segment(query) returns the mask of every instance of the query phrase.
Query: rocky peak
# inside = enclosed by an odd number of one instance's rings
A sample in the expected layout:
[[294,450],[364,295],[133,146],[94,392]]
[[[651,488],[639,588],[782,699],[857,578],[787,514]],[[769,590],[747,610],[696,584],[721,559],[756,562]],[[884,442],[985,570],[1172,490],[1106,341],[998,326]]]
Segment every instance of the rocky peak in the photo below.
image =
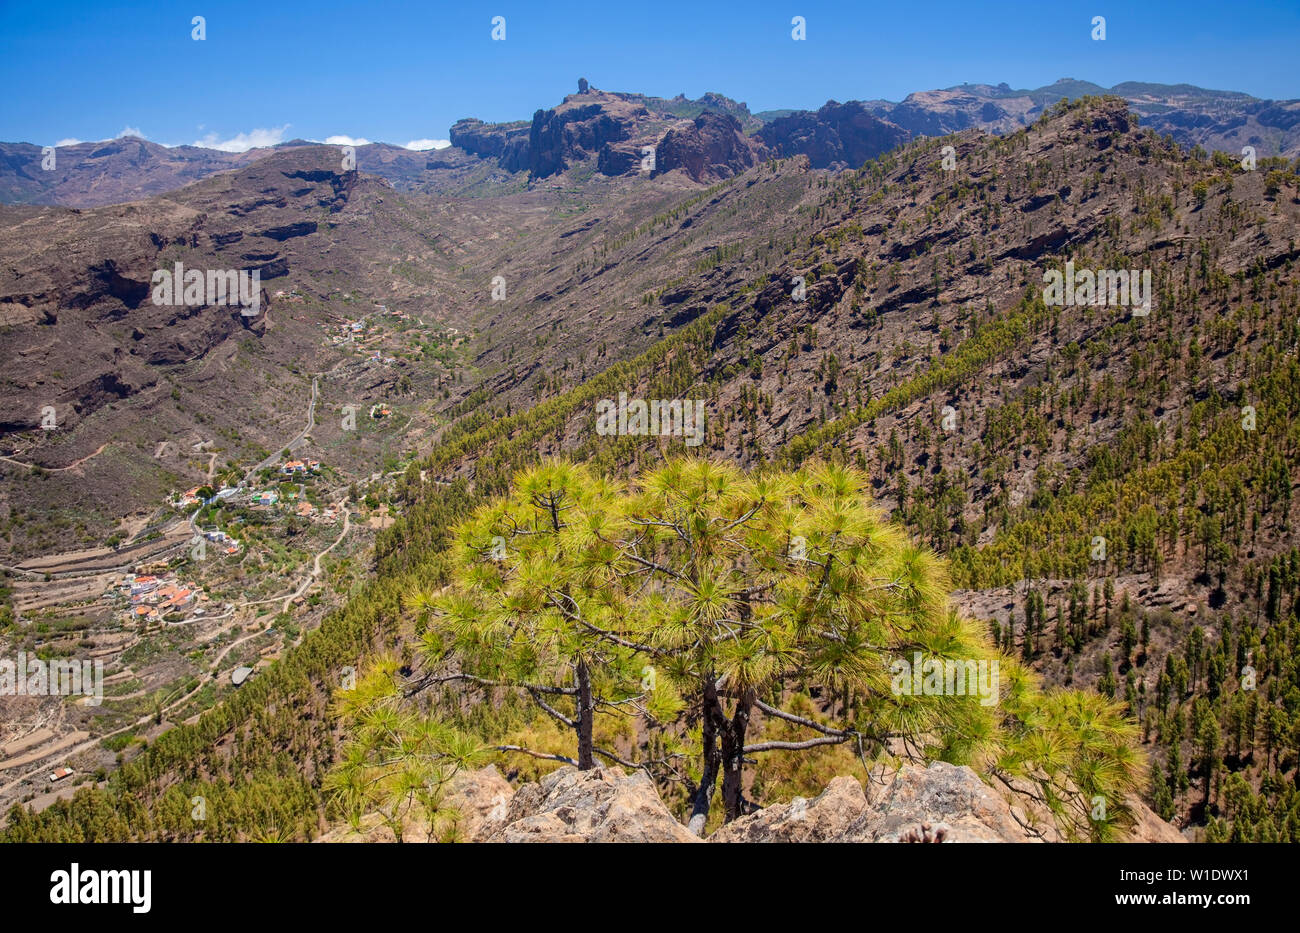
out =
[[807,155],[813,168],[857,168],[867,161],[908,141],[912,137],[905,129],[873,115],[861,101],[842,103],[830,101],[816,112],[800,111],[777,118],[758,132],[756,136],[783,158],[800,154]]
[[752,167],[768,156],[767,147],[743,135],[741,123],[732,115],[715,111],[704,111],[689,124],[668,130],[656,149],[656,175],[680,168],[696,182],[714,181],[731,177]]
[[562,172],[575,163],[597,155],[604,146],[629,139],[650,116],[645,107],[616,95],[589,88],[585,92],[567,97],[561,105],[553,109],[535,111],[529,135],[529,168],[533,178],[542,178]]
[[504,124],[487,124],[475,118],[464,118],[451,127],[449,137],[453,146],[480,157],[496,159],[501,168],[512,173],[529,169],[530,123],[522,121]]

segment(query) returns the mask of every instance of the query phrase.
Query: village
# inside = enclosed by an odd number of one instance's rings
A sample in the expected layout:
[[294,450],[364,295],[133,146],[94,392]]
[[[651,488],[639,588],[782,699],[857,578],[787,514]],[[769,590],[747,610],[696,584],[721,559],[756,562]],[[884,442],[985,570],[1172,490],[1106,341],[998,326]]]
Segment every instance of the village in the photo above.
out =
[[[362,346],[367,346],[382,338],[385,333],[371,320],[375,319],[391,322],[410,322],[415,320],[406,312],[395,309],[390,310],[386,305],[377,304],[374,311],[359,318],[345,318],[342,322],[324,323],[319,324],[328,335],[329,343],[334,346],[354,345],[360,342]],[[391,363],[393,359],[384,357],[376,351],[377,357]],[[422,322],[414,321],[418,326]]]
[[[447,364],[450,358],[448,354],[462,344],[467,337],[457,328],[432,325],[405,311],[376,303],[373,311],[358,317],[345,317],[342,321],[322,322],[318,324],[326,334],[330,346],[361,350],[365,363],[390,366],[396,363],[394,338],[406,333],[406,342],[397,341],[396,349],[432,356]],[[288,301],[302,301],[301,297],[290,292],[282,299]]]
[[[317,394],[314,378],[306,431],[281,444],[245,450],[242,464],[231,458],[220,464],[221,440],[204,440],[192,445],[197,467],[189,485],[160,490],[154,509],[93,554],[73,554],[65,563],[49,563],[44,579],[32,574],[21,581],[19,642],[33,650],[86,652],[106,665],[103,704],[74,709],[72,721],[86,732],[107,737],[101,744],[80,738],[74,728],[38,730],[27,745],[0,740],[0,763],[45,760],[13,794],[30,798],[54,784],[66,795],[119,755],[147,742],[154,732],[213,706],[226,690],[242,688],[315,627],[367,571],[355,554],[398,517],[386,491],[389,481],[405,472],[399,457],[376,465],[382,468],[354,476],[354,450],[335,450],[329,437],[310,437]],[[323,339],[351,358],[350,374],[432,360],[448,373],[459,363],[464,334],[379,303],[366,314],[359,298],[343,296],[356,310],[330,316]],[[410,415],[387,391],[358,405],[356,412],[380,438],[401,429]],[[297,293],[276,293],[275,300],[294,306],[312,301]],[[382,378],[399,386],[407,376]]]
[[105,599],[121,608],[128,617],[138,622],[179,622],[195,616],[205,616],[210,598],[203,588],[192,581],[181,581],[175,573],[168,572],[164,575],[127,573],[105,593]]
[[[321,472],[321,462],[313,459],[289,459],[275,469],[275,474],[282,478],[281,486],[273,488],[256,489],[244,483],[235,486],[223,485],[215,489],[210,486],[196,486],[175,495],[166,503],[176,508],[206,507],[218,502],[232,506],[246,504],[254,511],[262,512],[279,507],[292,508],[297,515],[330,524],[337,520],[338,506],[334,505],[319,509],[306,499],[303,483],[286,490],[282,480],[317,478]],[[210,540],[219,543],[227,554],[237,554],[240,547],[239,541],[221,531],[203,532]]]
[[[189,542],[188,557],[198,561],[213,556],[236,560],[245,552],[245,544],[237,535],[237,529],[246,522],[241,511],[270,518],[285,516],[321,525],[337,524],[343,503],[316,504],[307,497],[307,484],[322,473],[322,464],[316,459],[290,459],[262,472],[264,483],[192,487],[165,500],[173,509],[195,510],[190,521],[194,533]],[[181,580],[165,561],[136,567],[134,571],[111,581],[102,598],[118,609],[125,618],[138,622],[182,622],[206,615],[210,598],[202,586],[190,580]],[[199,524],[200,515],[215,524]],[[279,479],[279,484],[265,482],[273,477]]]
[[[6,739],[0,743],[0,763],[20,764],[45,758],[43,770],[31,772],[20,793],[28,799],[39,792],[33,781],[67,792],[159,729],[211,707],[227,689],[239,689],[312,629],[367,570],[354,555],[376,533],[392,525],[397,516],[383,491],[389,479],[402,473],[399,461],[363,476],[352,476],[346,450],[341,463],[321,461],[327,446],[312,451],[299,435],[280,448],[252,449],[252,461],[217,463],[220,442],[202,441],[192,449],[210,460],[188,486],[161,493],[154,509],[100,549],[48,564],[21,581],[21,619],[16,636],[29,650],[87,652],[107,667],[103,704],[74,710],[75,722],[93,735],[108,736],[102,744],[80,738],[75,728],[38,730],[20,747]],[[353,357],[353,371],[407,363],[432,354],[446,366],[460,338],[380,304],[372,314],[327,327],[331,341]],[[368,398],[357,413],[387,432],[407,414],[389,401]],[[276,295],[289,304],[305,302],[301,295]]]

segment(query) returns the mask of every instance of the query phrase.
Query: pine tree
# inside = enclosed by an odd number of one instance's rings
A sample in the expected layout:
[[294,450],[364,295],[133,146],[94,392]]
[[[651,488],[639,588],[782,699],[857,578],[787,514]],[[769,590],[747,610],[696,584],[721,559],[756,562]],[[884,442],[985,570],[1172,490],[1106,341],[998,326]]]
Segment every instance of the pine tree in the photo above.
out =
[[[1114,703],[1074,691],[1041,692],[1032,676],[991,644],[985,629],[948,608],[946,566],[934,554],[911,543],[870,505],[868,475],[842,465],[810,464],[797,471],[747,476],[730,464],[683,458],[651,471],[632,484],[620,485],[572,465],[549,463],[518,475],[509,490],[455,529],[452,588],[436,600],[425,633],[430,682],[462,680],[520,691],[577,734],[577,764],[584,767],[597,713],[633,704],[658,728],[696,723],[690,826],[702,832],[719,780],[726,820],[752,809],[743,792],[746,762],[756,755],[849,743],[862,753],[901,739],[930,756],[973,765],[989,774],[1038,782],[1050,807],[1073,837],[1105,838],[1129,817],[1121,802],[1104,825],[1093,826],[1083,794],[1117,800],[1139,785],[1143,764],[1133,745],[1137,730]],[[908,668],[915,663],[1000,664],[999,704],[965,690],[916,690]],[[755,715],[804,737],[749,740]],[[817,692],[826,700],[817,718],[798,713],[787,704]],[[1042,596],[1033,595],[1025,628],[1029,640],[1045,619]],[[653,688],[631,687],[628,676],[653,670]],[[584,710],[583,665],[591,674],[590,708]],[[554,695],[569,705],[566,713],[544,698]]]
[[[472,766],[483,757],[479,743],[432,716],[423,715],[404,704],[397,671],[400,661],[390,656],[377,657],[353,687],[336,691],[335,711],[349,731],[338,762],[326,777],[323,788],[336,798],[355,830],[365,812],[378,812],[399,843],[414,818],[424,823],[429,839],[442,838],[453,815],[446,813],[441,805],[447,784],[461,768]],[[267,841],[283,841],[277,830]]]
[[424,685],[454,681],[513,689],[530,698],[538,708],[576,734],[575,765],[584,770],[595,767],[595,720],[600,711],[639,692],[633,648],[608,635],[607,628],[627,615],[618,592],[605,586],[618,550],[603,537],[614,517],[608,507],[622,494],[622,488],[582,467],[553,461],[519,475],[508,495],[487,504],[455,529],[452,553],[452,583],[448,592],[430,601],[416,594],[413,605],[434,605],[424,637],[424,652],[432,670]]

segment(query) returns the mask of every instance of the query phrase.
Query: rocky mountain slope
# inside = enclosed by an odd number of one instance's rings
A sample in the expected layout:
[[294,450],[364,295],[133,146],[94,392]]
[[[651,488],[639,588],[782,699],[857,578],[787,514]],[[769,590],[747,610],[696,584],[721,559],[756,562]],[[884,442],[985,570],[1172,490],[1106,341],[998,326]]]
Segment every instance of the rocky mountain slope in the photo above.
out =
[[[1259,646],[1287,641],[1286,606],[1294,604],[1294,492],[1300,477],[1290,414],[1298,404],[1294,310],[1300,222],[1294,167],[1278,160],[1247,172],[1232,158],[1189,157],[1138,125],[1122,102],[1112,100],[1049,113],[1035,125],[999,141],[973,132],[904,147],[856,172],[829,179],[798,159],[722,186],[667,227],[702,261],[684,280],[645,290],[642,307],[588,322],[568,306],[587,289],[635,283],[641,252],[663,235],[656,226],[628,239],[588,232],[597,272],[525,284],[514,300],[543,323],[554,310],[577,341],[547,344],[535,365],[509,367],[528,391],[512,390],[505,375],[494,388],[496,418],[533,401],[537,411],[453,429],[422,466],[498,489],[515,466],[547,453],[589,459],[613,469],[657,458],[663,440],[605,439],[592,431],[594,402],[604,397],[705,398],[710,415],[706,449],[750,465],[832,455],[872,471],[881,501],[926,542],[951,556],[964,609],[988,621],[996,638],[1061,684],[1084,683],[1126,699],[1158,753],[1164,813],[1197,824],[1223,812],[1219,797],[1188,786],[1186,712],[1169,705],[1176,694],[1197,708],[1256,722],[1265,699],[1223,686]],[[1115,302],[1045,305],[1045,274],[1079,268],[1150,271],[1150,309]],[[607,346],[647,347],[646,331],[695,320],[689,332],[594,380],[586,368]],[[1192,768],[1249,783],[1296,760],[1233,747],[1230,763]],[[788,220],[781,234],[759,228],[737,241],[735,217],[760,218],[780,192]],[[416,533],[413,522],[379,547],[395,558]],[[518,360],[519,345],[508,341],[482,357]],[[954,146],[957,169],[943,169],[940,144]],[[428,495],[410,486],[412,506]]]
[[[331,745],[327,678],[373,639],[403,640],[403,586],[433,579],[449,521],[543,455],[568,455],[618,474],[682,448],[680,438],[600,436],[593,430],[596,402],[619,396],[706,402],[705,452],[750,467],[824,457],[858,463],[871,474],[879,502],[917,538],[951,557],[958,604],[1050,682],[1092,686],[1127,703],[1153,753],[1152,808],[1194,832],[1273,835],[1300,827],[1292,737],[1293,622],[1300,595],[1293,531],[1300,460],[1292,415],[1300,404],[1298,341],[1300,195],[1292,163],[1265,160],[1249,172],[1236,159],[1187,153],[1137,123],[1121,99],[1051,107],[1029,127],[996,138],[977,129],[908,143],[836,175],[814,169],[806,155],[764,161],[704,187],[683,170],[606,175],[594,169],[616,130],[574,98],[540,121],[558,171],[545,184],[484,198],[442,201],[335,170],[333,149],[285,153],[144,204],[91,212],[10,207],[0,257],[3,307],[18,323],[5,374],[46,353],[16,387],[29,404],[43,372],[84,408],[79,371],[113,371],[56,330],[68,304],[114,353],[130,354],[131,295],[154,262],[190,255],[285,266],[268,287],[268,326],[236,343],[226,366],[281,338],[320,368],[330,361],[305,330],[347,293],[431,305],[474,333],[457,379],[430,374],[410,445],[420,452],[391,498],[402,518],[379,539],[376,585],[321,631],[329,652],[290,656],[263,698],[280,711],[233,760],[210,739],[238,728],[246,709],[152,746],[121,786],[142,793],[182,767],[258,795],[258,772],[303,774],[285,822],[304,837],[317,833]],[[1047,303],[1045,275],[1069,269],[1150,272],[1150,309],[1125,301]],[[34,231],[60,227],[79,272],[66,279]],[[46,455],[21,405],[9,416],[30,456]],[[295,325],[274,326],[293,290],[309,299]],[[745,127],[706,113],[680,119],[696,129]],[[276,398],[279,390],[243,381],[250,399]],[[120,248],[96,231],[116,226],[129,233]],[[237,837],[251,813],[231,817],[221,832]],[[104,798],[123,833],[131,815]],[[617,102],[634,128],[640,103]],[[78,430],[113,411],[101,404]],[[233,331],[194,365],[232,343]]]
[[876,100],[863,103],[868,111],[916,135],[938,136],[974,127],[1001,134],[1029,125],[1058,100],[1107,95],[1124,98],[1143,124],[1163,135],[1168,134],[1187,149],[1196,146],[1240,156],[1243,145],[1255,147],[1259,157],[1300,155],[1300,100],[1266,101],[1238,92],[1209,90],[1185,84],[1167,85],[1144,82],[1124,82],[1109,88],[1065,77],[1050,85],[1030,90],[1015,90],[1006,85],[967,84],[945,89],[912,93],[900,103]]
[[843,104],[831,101],[816,112],[798,111],[774,119],[756,133],[757,137],[767,143],[782,157],[805,155],[812,167],[818,169],[832,169],[855,168],[910,140],[913,133],[893,123],[873,116],[864,104],[855,101]]
[[[301,146],[285,149],[167,196],[90,210],[26,207],[0,208],[0,369],[6,390],[0,413],[0,466],[9,473],[7,520],[32,518],[21,538],[26,557],[59,544],[89,544],[111,534],[119,518],[203,477],[207,459],[190,455],[192,445],[217,442],[223,463],[255,461],[303,420],[311,373],[331,373],[322,383],[322,406],[333,409],[399,393],[418,417],[395,452],[416,452],[428,430],[475,392],[518,387],[513,355],[545,345],[580,352],[603,319],[609,302],[634,302],[700,263],[684,237],[657,237],[638,263],[618,272],[593,258],[593,245],[668,221],[704,190],[683,171],[602,175],[529,189],[503,183],[511,176],[453,148],[423,154],[375,145],[360,151],[360,171],[345,171],[338,148]],[[382,306],[436,327],[484,335],[471,358],[443,363],[410,349],[384,364],[354,360],[323,331]],[[159,307],[152,302],[151,278],[179,262],[187,269],[257,272],[262,285],[257,315],[219,306]],[[684,145],[667,148],[668,163],[701,167],[690,159],[716,121],[725,124],[724,140],[736,137],[733,118],[710,113],[685,121]],[[764,188],[765,223],[776,230],[792,189],[782,181]],[[83,498],[89,482],[94,505],[57,533],[45,519]],[[385,157],[389,174],[410,173],[407,193],[364,169]],[[449,199],[444,192],[452,185],[496,190],[491,196]],[[627,346],[643,347],[660,332],[648,321]],[[338,442],[335,417],[317,428],[318,441]],[[753,162],[753,149],[732,150],[738,172]],[[739,212],[728,222],[738,235],[753,225]],[[126,486],[113,480],[124,470],[147,479]],[[54,408],[58,431],[40,428],[47,408]],[[506,282],[503,299],[492,300],[492,281]],[[426,183],[429,173],[445,177],[447,185]],[[687,307],[673,327],[700,312]],[[548,295],[565,299],[545,308]]]
[[[321,411],[371,403],[402,380],[405,393],[436,394],[431,385],[450,369],[415,352],[386,364],[358,359],[328,341],[324,329],[386,303],[440,329],[464,324],[456,304],[431,300],[439,292],[451,293],[464,240],[491,233],[490,221],[435,213],[407,202],[382,178],[343,169],[333,147],[295,147],[270,154],[239,171],[219,174],[167,197],[88,211],[29,207],[0,209],[0,374],[4,388],[0,412],[0,445],[6,458],[5,518],[82,501],[76,526],[87,543],[105,538],[123,516],[160,501],[170,488],[202,478],[191,446],[210,443],[222,451],[222,461],[257,461],[305,420],[312,373],[330,372]],[[207,300],[191,306],[154,304],[153,275],[178,264],[187,270],[258,273],[260,284],[256,312]],[[58,543],[37,522],[18,537],[27,555]],[[321,442],[341,442],[339,417],[328,417],[315,429]],[[43,467],[57,470],[99,452],[75,471],[43,473]],[[42,429],[44,413],[52,410],[56,430]],[[123,474],[139,478],[133,485],[119,482]]]
[[89,207],[128,202],[175,189],[215,173],[247,165],[269,154],[271,149],[251,149],[240,154],[190,146],[170,148],[139,138],[130,136],[99,142],[86,142],[55,148],[52,158],[42,147],[25,143],[0,143],[0,204],[38,204]]

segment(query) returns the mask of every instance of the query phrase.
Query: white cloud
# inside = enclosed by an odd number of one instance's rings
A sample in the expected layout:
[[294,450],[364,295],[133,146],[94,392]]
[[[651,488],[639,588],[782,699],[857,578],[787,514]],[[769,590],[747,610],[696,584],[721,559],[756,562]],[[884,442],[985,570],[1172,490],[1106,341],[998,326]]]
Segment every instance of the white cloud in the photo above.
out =
[[422,151],[446,148],[451,145],[450,140],[434,139],[420,139],[413,140],[405,144],[404,148],[415,151]]
[[216,133],[210,133],[190,144],[196,147],[213,149],[225,152],[244,152],[250,149],[273,146],[283,142],[290,123],[278,128],[258,128],[246,133],[239,133],[232,137],[223,139]]
[[115,138],[130,137],[138,137],[136,138],[146,139],[145,135],[137,128],[126,126],[119,132]]
[[333,135],[326,138],[323,142],[330,145],[339,145],[356,147],[370,145],[371,141],[364,138],[355,138],[345,135]]
[[66,138],[61,140],[60,140],[53,145],[57,148],[61,147],[78,145],[83,141],[81,140],[73,138]]

